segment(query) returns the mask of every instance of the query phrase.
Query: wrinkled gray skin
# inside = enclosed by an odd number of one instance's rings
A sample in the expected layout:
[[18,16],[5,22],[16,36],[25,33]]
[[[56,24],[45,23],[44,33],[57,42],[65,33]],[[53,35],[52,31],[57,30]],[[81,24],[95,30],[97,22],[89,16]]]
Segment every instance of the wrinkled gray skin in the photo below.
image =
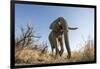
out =
[[[56,56],[58,54],[61,56],[62,55],[64,51],[63,44],[63,40],[62,39],[64,34],[64,41],[68,54],[68,56],[66,57],[70,58],[71,56],[71,52],[68,38],[68,31],[71,30],[76,30],[77,28],[78,27],[74,28],[68,27],[68,25],[64,18],[62,17],[58,17],[57,19],[53,21],[53,22],[50,26],[51,31],[52,30],[49,35],[49,41],[51,45],[52,53],[53,54],[55,48],[56,52]],[[60,52],[57,45],[57,40],[59,43],[61,48]],[[56,29],[60,27],[60,26],[62,26],[62,28],[58,30]]]

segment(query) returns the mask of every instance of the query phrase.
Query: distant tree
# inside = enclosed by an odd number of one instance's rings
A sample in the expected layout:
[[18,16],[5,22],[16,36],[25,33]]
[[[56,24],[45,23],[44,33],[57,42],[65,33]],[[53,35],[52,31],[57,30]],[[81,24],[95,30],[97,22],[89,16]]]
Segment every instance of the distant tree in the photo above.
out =
[[34,39],[35,38],[40,38],[40,36],[36,36],[33,34],[35,34],[35,30],[34,32],[33,27],[31,24],[27,24],[26,28],[21,27],[21,35],[18,35],[21,37],[17,37],[15,40],[15,46],[18,47],[22,48],[25,47],[29,47],[32,43],[33,45]]

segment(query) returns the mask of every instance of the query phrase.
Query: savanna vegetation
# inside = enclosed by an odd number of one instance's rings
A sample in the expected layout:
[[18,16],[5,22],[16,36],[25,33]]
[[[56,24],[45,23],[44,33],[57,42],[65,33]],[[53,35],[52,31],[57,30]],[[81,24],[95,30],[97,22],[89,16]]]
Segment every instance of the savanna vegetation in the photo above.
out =
[[39,44],[39,41],[37,41],[41,38],[40,36],[36,36],[35,33],[33,26],[32,26],[28,24],[26,27],[27,28],[21,28],[21,35],[18,37],[16,37],[15,42],[15,63],[18,64],[39,64],[44,63],[48,64],[55,63],[62,63],[77,62],[92,61],[94,61],[94,49],[95,51],[94,46],[94,41],[90,39],[87,39],[87,41],[85,41],[83,48],[82,47],[79,51],[75,51],[71,52],[72,56],[69,60],[67,57],[67,53],[65,53],[61,56],[55,57],[57,56],[52,55],[51,52],[48,51],[48,47],[47,43],[45,43]]

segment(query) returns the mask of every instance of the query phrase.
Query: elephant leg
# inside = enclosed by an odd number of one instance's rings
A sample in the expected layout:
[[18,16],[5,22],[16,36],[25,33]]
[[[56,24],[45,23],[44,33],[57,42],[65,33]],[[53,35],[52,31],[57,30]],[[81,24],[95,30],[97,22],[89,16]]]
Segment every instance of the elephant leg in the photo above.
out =
[[49,35],[49,41],[51,46],[52,54],[53,56],[54,50],[55,46],[54,48],[53,36],[53,35],[52,31]]
[[66,57],[70,58],[71,56],[71,52],[69,44],[68,36],[68,32],[65,31],[64,34],[65,40],[65,44],[68,54],[68,56]]
[[59,53],[60,55],[61,57],[64,51],[63,44],[63,39],[62,41],[63,36],[61,35],[62,36],[58,38],[58,41],[60,44],[61,49]]
[[59,50],[57,44],[57,37],[56,33],[52,31],[52,39],[51,37],[53,46],[55,49],[55,53],[56,51],[55,55],[56,57],[59,53]]
[[57,46],[57,42],[55,33],[52,31],[49,36],[49,43],[50,41],[52,52],[52,56],[55,48],[55,53],[56,51],[55,55],[57,56],[59,54],[59,50]]
[[57,45],[57,41],[55,37],[54,39],[54,43],[56,52],[56,56],[59,55],[59,50]]

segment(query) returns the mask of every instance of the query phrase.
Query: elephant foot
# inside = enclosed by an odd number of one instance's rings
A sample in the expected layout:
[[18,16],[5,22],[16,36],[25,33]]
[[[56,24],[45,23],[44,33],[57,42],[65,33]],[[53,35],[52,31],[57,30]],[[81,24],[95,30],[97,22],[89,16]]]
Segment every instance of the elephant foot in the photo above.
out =
[[68,55],[67,58],[70,59],[71,57],[71,55]]
[[62,56],[63,52],[64,51],[59,51],[60,56]]

